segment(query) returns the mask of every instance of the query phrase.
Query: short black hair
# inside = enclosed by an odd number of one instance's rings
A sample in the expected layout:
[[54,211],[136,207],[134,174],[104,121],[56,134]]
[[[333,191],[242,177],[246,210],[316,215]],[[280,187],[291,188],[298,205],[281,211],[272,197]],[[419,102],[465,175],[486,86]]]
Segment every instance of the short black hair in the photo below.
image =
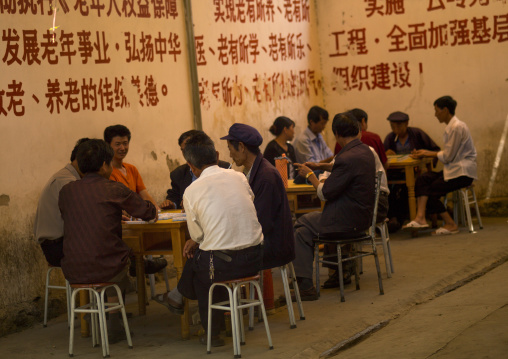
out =
[[130,143],[131,137],[131,133],[129,129],[126,126],[118,124],[119,125],[115,125],[107,127],[104,131],[104,141],[105,141],[109,144],[111,144],[113,138],[117,136],[122,137],[123,137],[127,136]]
[[83,174],[89,173],[98,172],[104,163],[110,164],[114,155],[114,152],[110,145],[103,140],[99,139],[90,139],[78,147],[77,154],[78,167]]
[[213,165],[217,164],[218,159],[216,150],[213,142],[210,137],[203,132],[199,131],[195,134],[190,136],[187,141],[185,147],[183,151],[184,158],[191,164],[199,169],[203,169],[206,165]]
[[72,151],[70,159],[71,162],[73,162],[76,158],[77,151],[79,146],[83,143],[90,140],[89,138],[81,138],[76,142],[75,146]]
[[368,116],[367,114],[364,110],[357,108],[355,108],[350,111],[355,117],[359,123],[364,117],[366,124],[368,120]]
[[[247,150],[251,153],[255,155],[259,154],[260,153],[260,149],[259,146],[248,145],[248,144],[242,142]],[[241,141],[231,140],[227,140],[235,149],[236,150],[238,151],[239,147],[239,145]]]
[[328,112],[324,109],[318,106],[313,106],[309,111],[307,117],[309,125],[311,121],[315,123],[319,122],[322,118],[328,122],[329,116]]
[[178,145],[181,146],[184,141],[188,138],[192,136],[200,133],[204,133],[203,131],[195,130],[190,130],[181,134],[178,140]]
[[333,120],[332,126],[332,130],[334,134],[340,137],[353,137],[357,136],[360,131],[360,124],[353,114],[350,112],[343,112],[345,113],[340,113],[335,116]]
[[295,125],[295,122],[290,119],[284,116],[280,116],[275,119],[274,124],[270,127],[269,131],[275,136],[279,136],[285,127],[286,128],[290,128],[290,127]]
[[450,96],[443,96],[434,101],[434,105],[441,109],[446,108],[448,108],[449,112],[451,115],[455,115],[455,111],[457,104],[457,102]]

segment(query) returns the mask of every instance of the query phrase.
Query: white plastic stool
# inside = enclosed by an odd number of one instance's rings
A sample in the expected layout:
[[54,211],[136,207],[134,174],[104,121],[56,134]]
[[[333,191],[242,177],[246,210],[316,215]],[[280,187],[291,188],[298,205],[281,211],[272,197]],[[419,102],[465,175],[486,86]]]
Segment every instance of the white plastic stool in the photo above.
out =
[[[474,228],[472,220],[471,212],[470,208],[471,204],[475,204],[475,209],[480,230],[483,229],[483,226],[475,192],[474,189],[474,184],[457,190],[452,193],[452,199],[454,204],[453,208],[454,220],[457,224],[464,223],[468,228],[470,233],[474,233]],[[447,203],[447,199],[445,196],[445,208]]]
[[[131,337],[121,291],[117,285],[113,283],[95,283],[91,284],[71,284],[72,291],[71,302],[71,317],[69,347],[69,357],[73,357],[74,323],[74,317],[75,313],[91,313],[92,345],[94,348],[99,342],[99,334],[102,345],[103,358],[109,357],[109,344],[106,319],[105,313],[120,309],[121,311],[129,349],[133,349]],[[84,305],[77,308],[75,306],[77,294],[81,291],[89,291],[90,303]],[[108,303],[104,301],[104,292],[112,286],[116,291],[119,303]]]
[[[290,329],[293,329],[297,327],[292,301],[291,293],[288,279],[291,279],[294,290],[300,316],[300,320],[305,320],[305,316],[304,314],[303,307],[299,290],[294,269],[292,262],[287,264],[279,267],[281,274],[286,301],[289,316],[290,324]],[[249,312],[249,330],[253,330],[253,319],[254,311],[251,309]],[[260,282],[260,287],[263,288],[263,271],[261,271]],[[258,321],[262,321],[261,312],[259,312],[259,316]]]
[[51,285],[50,282],[50,276],[51,272],[55,269],[61,269],[61,267],[57,267],[53,266],[48,263],[49,267],[46,276],[45,295],[44,314],[44,318],[43,327],[47,327],[48,300],[49,294],[49,289],[55,289],[66,290],[66,302],[67,308],[68,326],[70,322],[70,312],[71,308],[70,303],[71,293],[69,285],[69,281],[65,280],[65,286]]
[[[242,310],[248,308],[259,306],[262,313],[269,345],[269,349],[273,349],[273,346],[263,301],[263,296],[258,282],[260,278],[259,274],[254,276],[219,282],[213,283],[210,288],[209,293],[208,316],[207,341],[207,353],[211,355],[211,337],[212,309],[217,309],[231,312],[231,319],[234,356],[234,358],[241,358],[241,352],[240,345],[245,343],[245,334]],[[213,291],[216,286],[221,286],[227,289],[229,297],[229,301],[225,301],[212,304]],[[241,286],[250,284],[251,291],[250,295],[250,299],[241,298],[241,291],[238,290]],[[254,287],[256,291],[258,299],[254,299]]]

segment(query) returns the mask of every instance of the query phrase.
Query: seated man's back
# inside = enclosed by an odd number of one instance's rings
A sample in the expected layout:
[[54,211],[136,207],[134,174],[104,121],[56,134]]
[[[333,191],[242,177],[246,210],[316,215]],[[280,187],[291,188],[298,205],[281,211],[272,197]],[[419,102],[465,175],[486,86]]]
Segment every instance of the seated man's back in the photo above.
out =
[[[111,166],[104,163],[101,172],[87,170],[80,161],[80,148],[78,152],[78,163],[84,175],[82,180],[69,183],[60,191],[59,205],[64,223],[64,238],[62,268],[66,279],[72,283],[87,283],[108,281],[122,271],[128,263],[130,249],[122,240],[121,216],[123,210],[137,217],[148,220],[156,217],[155,207],[122,184],[108,180],[110,173],[103,169]],[[104,141],[91,139],[93,143],[101,141],[104,147],[108,148]],[[88,142],[81,146],[86,150],[85,146]]]

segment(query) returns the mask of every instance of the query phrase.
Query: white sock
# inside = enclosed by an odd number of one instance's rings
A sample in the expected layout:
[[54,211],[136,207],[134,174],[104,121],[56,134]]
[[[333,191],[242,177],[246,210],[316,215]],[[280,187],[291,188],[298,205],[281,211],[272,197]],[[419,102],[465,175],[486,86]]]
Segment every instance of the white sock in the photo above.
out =
[[174,301],[180,304],[183,304],[183,297],[181,293],[179,292],[177,288],[174,289],[168,293],[168,297],[172,299]]

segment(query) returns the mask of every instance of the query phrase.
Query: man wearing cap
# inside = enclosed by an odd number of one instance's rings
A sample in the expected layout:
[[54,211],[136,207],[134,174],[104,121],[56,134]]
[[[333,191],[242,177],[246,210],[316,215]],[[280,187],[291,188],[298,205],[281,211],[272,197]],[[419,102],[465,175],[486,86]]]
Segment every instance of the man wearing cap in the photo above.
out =
[[228,135],[220,139],[227,140],[230,156],[237,166],[242,166],[255,196],[254,202],[259,222],[262,227],[264,237],[263,254],[263,270],[287,264],[295,258],[294,237],[291,214],[284,185],[281,176],[274,166],[269,163],[262,155],[259,148],[263,140],[259,132],[254,128],[248,125],[237,123],[230,127]]
[[294,141],[293,146],[295,150],[296,158],[298,163],[313,162],[330,162],[333,158],[333,153],[328,147],[321,134],[321,132],[325,129],[329,116],[326,110],[317,106],[313,106],[308,113],[308,127]]
[[406,113],[398,111],[390,114],[387,119],[390,123],[392,130],[393,131],[386,136],[384,143],[385,150],[387,155],[404,154],[410,154],[413,150],[424,149],[435,151],[439,151],[440,149],[432,139],[421,129],[414,127],[408,127],[409,117]]
[[[415,150],[424,149],[434,151],[439,151],[440,147],[421,129],[414,127],[408,127],[409,117],[406,113],[398,111],[390,114],[387,118],[393,131],[385,137],[384,145],[387,155],[408,154]],[[388,225],[390,232],[394,232],[400,229],[401,225],[408,217],[409,210],[407,186],[395,184],[390,186],[389,205],[388,217],[390,221]],[[403,178],[402,171],[389,170],[388,175],[388,180],[397,180]]]
[[[187,187],[197,179],[191,170],[189,165],[186,163],[174,169],[170,174],[171,182],[171,188],[167,190],[167,196],[165,201],[160,204],[160,208],[165,209],[173,209],[182,208],[183,195]],[[195,130],[190,130],[181,134],[178,140],[178,144],[182,152],[183,153],[187,140],[192,136],[199,133],[204,133],[203,131]],[[230,168],[230,163],[219,160],[218,166],[226,169]]]

